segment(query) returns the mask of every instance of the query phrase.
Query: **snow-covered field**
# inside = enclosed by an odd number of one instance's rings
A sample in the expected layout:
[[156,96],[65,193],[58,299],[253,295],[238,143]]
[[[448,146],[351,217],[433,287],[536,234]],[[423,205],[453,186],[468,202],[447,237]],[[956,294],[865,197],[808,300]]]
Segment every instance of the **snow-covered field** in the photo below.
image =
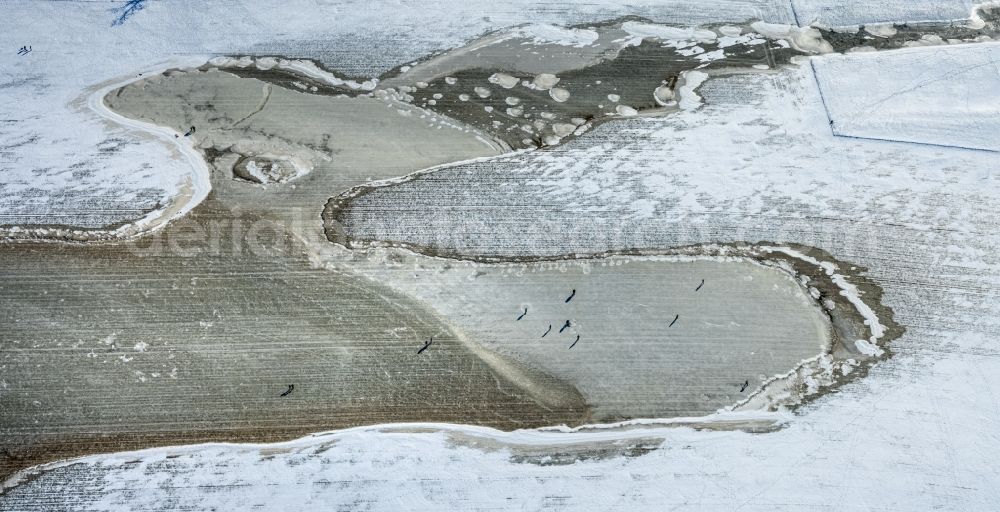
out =
[[967,18],[972,7],[978,3],[971,0],[919,0],[863,2],[855,1],[846,1],[838,2],[827,0],[790,0],[799,25],[808,25],[814,23],[829,26],[849,26],[869,23],[938,21],[947,20],[963,20]]
[[[996,125],[999,91],[994,46],[970,45],[951,49],[923,48],[873,55],[818,57],[819,83],[810,64],[770,74],[710,79],[701,91],[707,105],[669,117],[608,124],[561,148],[438,171],[439,184],[454,187],[449,209],[424,218],[395,217],[392,223],[357,225],[382,238],[419,237],[474,252],[540,253],[593,252],[616,248],[746,240],[808,244],[867,268],[907,332],[892,344],[893,357],[873,367],[869,375],[792,413],[752,414],[750,419],[780,420],[786,427],[767,433],[697,431],[683,426],[588,432],[500,432],[474,427],[433,425],[355,429],[280,445],[258,446],[213,445],[94,457],[55,469],[0,495],[1,509],[174,510],[178,509],[367,510],[515,509],[551,510],[995,510],[1000,497],[1000,393],[1000,273]],[[26,2],[2,6],[7,24],[18,29],[1,31],[0,86],[5,92],[0,139],[0,224],[65,218],[85,227],[132,219],[176,192],[191,167],[156,140],[104,124],[80,102],[88,88],[179,56],[196,59],[243,48],[306,48],[302,42],[344,42],[324,58],[350,74],[371,74],[496,28],[528,21],[570,23],[634,14],[675,22],[734,21],[756,16],[787,23],[795,17],[785,2],[607,2],[568,11],[563,3],[459,2],[427,5],[295,2],[156,2],[113,29],[108,4],[92,2]],[[799,19],[841,24],[927,16],[961,17],[970,11],[966,2],[880,2],[874,7],[794,1]],[[525,463],[522,445],[545,445],[555,455],[572,445],[614,442],[634,456],[584,457],[568,466]],[[417,200],[417,181],[384,190],[392,200]],[[478,209],[462,206],[491,204],[492,230],[476,230]],[[524,208],[548,208],[550,222],[540,226],[521,218]],[[837,127],[883,140],[837,137],[831,130],[824,97]],[[472,173],[492,181],[489,189],[467,187]],[[658,449],[629,452],[628,444],[639,437]],[[30,43],[34,51],[23,58],[13,52]],[[913,143],[982,147],[987,151]]]
[[910,48],[889,53],[856,53],[826,57],[814,60],[814,67],[836,134],[842,135],[1000,151],[1000,105],[997,101],[1000,88],[1000,43],[982,43],[971,47]]

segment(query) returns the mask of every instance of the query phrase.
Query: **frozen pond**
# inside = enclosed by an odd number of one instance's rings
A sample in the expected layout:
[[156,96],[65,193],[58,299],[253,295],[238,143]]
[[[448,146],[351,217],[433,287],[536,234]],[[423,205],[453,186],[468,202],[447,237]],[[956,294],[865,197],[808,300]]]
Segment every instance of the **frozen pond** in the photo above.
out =
[[798,282],[785,272],[747,259],[741,260],[612,257],[607,259],[503,265],[456,266],[443,270],[385,272],[385,280],[426,302],[461,331],[496,352],[538,368],[576,387],[592,409],[593,420],[603,422],[639,417],[651,418],[704,415],[748,397],[764,380],[792,369],[802,361],[827,351],[830,341],[830,321]]

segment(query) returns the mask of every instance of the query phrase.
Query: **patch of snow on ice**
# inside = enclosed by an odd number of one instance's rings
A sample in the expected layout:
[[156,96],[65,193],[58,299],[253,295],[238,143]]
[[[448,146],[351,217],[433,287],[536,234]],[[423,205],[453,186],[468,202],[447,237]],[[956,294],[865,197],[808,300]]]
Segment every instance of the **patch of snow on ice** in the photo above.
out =
[[514,33],[521,37],[533,39],[537,43],[543,43],[556,44],[565,46],[582,47],[588,46],[594,44],[599,37],[598,33],[594,30],[575,28],[567,28],[549,24],[531,24],[517,29]]

